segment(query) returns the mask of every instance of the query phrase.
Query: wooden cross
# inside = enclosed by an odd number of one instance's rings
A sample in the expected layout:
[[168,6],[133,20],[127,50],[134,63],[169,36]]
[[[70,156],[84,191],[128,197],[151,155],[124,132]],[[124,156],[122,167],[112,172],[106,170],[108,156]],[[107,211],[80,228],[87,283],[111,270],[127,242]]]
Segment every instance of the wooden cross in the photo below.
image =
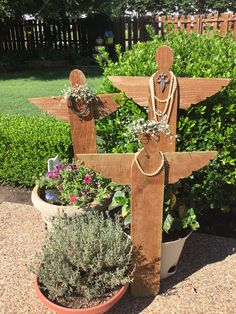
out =
[[[183,109],[187,109],[191,106],[199,103],[220,91],[221,89],[229,84],[230,79],[220,78],[188,78],[178,77],[177,80],[177,88],[174,95],[173,104],[169,122],[171,134],[176,135],[177,113],[178,108]],[[113,84],[117,88],[125,93],[127,97],[132,98],[135,102],[141,106],[148,107],[148,116],[149,120],[153,119],[154,115],[151,96],[150,93],[150,77],[124,76],[110,76],[109,79]],[[170,69],[173,63],[174,58],[173,55],[173,51],[167,46],[162,46],[156,50],[156,60],[158,71],[153,75],[155,97],[161,100],[167,99],[170,87],[171,75]],[[175,151],[176,142],[175,138],[168,142],[163,134],[161,136],[159,143],[159,149],[162,151]],[[163,92],[159,82],[164,80],[168,81]],[[163,110],[164,104],[159,101],[157,109]],[[164,76],[163,80],[160,79]]]
[[[131,185],[131,236],[134,247],[134,263],[136,267],[132,289],[133,296],[146,296],[158,294],[160,285],[160,265],[162,234],[162,220],[164,187],[165,185],[174,183],[206,165],[212,159],[216,156],[217,152],[213,151],[211,152],[172,152],[164,153],[165,159],[165,164],[164,168],[159,175],[151,177],[143,175],[138,168],[134,159],[136,154],[83,154],[77,155],[78,160],[102,175],[107,178],[111,178],[115,183],[123,185]],[[154,140],[150,139],[148,143],[143,143],[144,149],[139,155],[139,162],[143,169],[148,173],[152,173],[157,169],[161,162],[158,147],[159,143]]]
[[[76,114],[68,105],[65,99],[61,96],[52,97],[32,98],[29,99],[30,102],[35,104],[39,108],[48,112],[48,114],[56,117],[61,120],[68,121],[70,122],[72,141],[73,142],[74,156],[80,153],[97,153],[96,144],[96,140],[95,119],[100,119],[108,115],[117,110],[119,106],[114,99],[114,96],[118,96],[120,94],[100,94],[95,96],[97,96],[97,100],[95,106],[90,106],[89,110],[86,116],[82,117]],[[74,87],[86,84],[86,78],[82,71],[76,69],[71,72],[69,77],[71,84],[71,86]],[[83,108],[87,106],[87,104],[80,102],[77,107]]]
[[[160,274],[162,231],[162,221],[164,190],[165,185],[174,183],[206,165],[216,156],[217,152],[175,152],[175,138],[168,142],[165,135],[161,135],[158,141],[151,137],[142,140],[143,149],[138,156],[139,168],[134,154],[91,154],[77,155],[79,161],[99,172],[106,178],[110,178],[119,185],[131,185],[131,236],[134,247],[134,262],[136,266],[132,288],[133,296],[146,296],[158,294],[160,286]],[[152,76],[153,93],[150,94],[149,82],[150,78],[142,77],[108,77],[116,87],[125,92],[128,97],[133,98],[139,105],[148,106],[149,112],[149,120],[155,119],[160,120],[156,113],[165,111],[164,101],[170,94],[171,82],[173,75],[169,70],[173,62],[173,53],[169,47],[163,46],[157,50],[156,59],[159,71]],[[177,107],[187,109],[191,104],[195,104],[214,94],[229,83],[229,79],[197,79],[179,78],[175,81],[176,89],[172,97],[172,106],[167,112],[169,116],[168,120],[172,134],[176,136]],[[158,174],[154,176],[147,175],[155,172],[158,168],[162,161],[160,151],[164,151],[164,166]],[[153,95],[159,100],[157,105]],[[146,174],[140,172],[140,166]]]

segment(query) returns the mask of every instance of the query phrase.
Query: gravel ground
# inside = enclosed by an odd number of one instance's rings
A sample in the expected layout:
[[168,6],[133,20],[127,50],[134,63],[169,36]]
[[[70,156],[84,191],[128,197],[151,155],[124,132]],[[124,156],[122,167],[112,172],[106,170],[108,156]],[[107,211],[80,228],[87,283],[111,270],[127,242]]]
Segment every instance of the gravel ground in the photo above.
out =
[[[163,281],[161,285],[161,293],[155,298],[134,298],[128,293],[108,314],[136,314],[140,313],[165,314],[236,314],[236,300],[235,296],[236,280],[236,239],[224,238],[201,234],[192,234],[188,240],[181,258],[177,274]],[[33,275],[29,272],[27,267],[35,253],[40,247],[45,236],[44,225],[39,215],[33,207],[27,205],[4,202],[0,204],[0,254],[1,258],[0,267],[0,314],[48,314],[52,313],[42,306],[35,295],[33,285]]]

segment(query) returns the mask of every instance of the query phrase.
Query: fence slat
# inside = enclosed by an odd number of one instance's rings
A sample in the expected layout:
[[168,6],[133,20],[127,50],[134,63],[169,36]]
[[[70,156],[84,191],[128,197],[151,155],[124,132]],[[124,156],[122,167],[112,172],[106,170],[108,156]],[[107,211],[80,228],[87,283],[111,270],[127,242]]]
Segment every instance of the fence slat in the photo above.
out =
[[[79,47],[83,55],[91,54],[94,44],[94,26],[85,18],[81,19],[69,19],[52,23],[44,22],[38,19],[34,20],[24,20],[20,22],[12,21],[7,24],[1,24],[0,31],[0,47],[1,51],[14,51],[31,50],[35,48],[48,48],[59,49],[71,47]],[[236,39],[236,14],[224,13],[220,15],[216,14],[185,16],[155,16],[155,18],[148,16],[130,17],[132,16],[121,16],[114,19],[114,25],[115,44],[120,44],[123,52],[127,49],[131,49],[132,45],[140,41],[145,41],[149,40],[149,35],[146,29],[147,24],[152,24],[156,34],[164,35],[165,24],[167,24],[166,32],[172,31],[177,32],[181,29],[188,33],[193,31],[201,35],[206,30],[210,33],[219,31],[221,36],[226,36],[230,30],[234,39]]]

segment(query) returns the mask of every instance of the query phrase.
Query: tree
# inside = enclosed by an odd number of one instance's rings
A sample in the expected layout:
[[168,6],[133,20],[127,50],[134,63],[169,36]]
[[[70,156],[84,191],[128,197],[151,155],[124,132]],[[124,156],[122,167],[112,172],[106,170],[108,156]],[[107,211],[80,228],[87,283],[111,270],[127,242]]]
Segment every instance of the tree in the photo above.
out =
[[228,9],[234,11],[236,10],[236,1],[228,0],[36,0],[0,0],[0,21],[10,18],[15,19],[21,19],[26,14],[30,14],[41,17],[45,19],[55,19],[69,17],[78,17],[83,14],[100,13],[117,16],[126,12],[126,10],[134,10],[140,14],[144,14],[148,12],[154,14],[159,13],[170,14],[176,12],[183,14],[194,14],[205,13],[213,11],[223,12]]

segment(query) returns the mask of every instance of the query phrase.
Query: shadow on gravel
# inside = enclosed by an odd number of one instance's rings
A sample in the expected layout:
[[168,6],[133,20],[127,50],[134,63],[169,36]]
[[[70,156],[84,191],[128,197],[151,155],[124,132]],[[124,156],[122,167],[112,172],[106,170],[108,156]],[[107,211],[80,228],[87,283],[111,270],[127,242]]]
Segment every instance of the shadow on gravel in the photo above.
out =
[[[204,234],[194,233],[187,240],[178,265],[178,269],[176,274],[162,281],[160,294],[167,295],[169,289],[173,288],[175,285],[184,280],[192,274],[199,270],[206,265],[223,260],[230,255],[236,253],[236,239],[226,238]],[[136,314],[140,313],[151,304],[154,299],[153,297],[145,298],[135,298],[131,296],[130,291],[126,295],[108,314]],[[171,293],[174,293],[173,289]],[[151,313],[156,313],[152,311]]]

